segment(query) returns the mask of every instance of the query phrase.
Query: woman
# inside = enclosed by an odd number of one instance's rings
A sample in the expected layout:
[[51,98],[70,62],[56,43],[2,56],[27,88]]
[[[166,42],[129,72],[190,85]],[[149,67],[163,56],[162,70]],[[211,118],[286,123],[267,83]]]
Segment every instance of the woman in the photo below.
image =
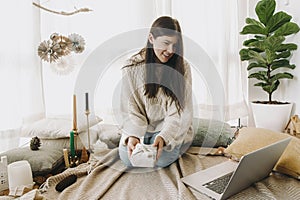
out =
[[119,147],[119,152],[121,160],[128,166],[132,166],[130,159],[133,151],[138,143],[149,144],[157,148],[156,167],[165,167],[177,160],[179,156],[187,150],[191,143],[193,137],[192,124],[192,84],[190,66],[183,60],[183,45],[180,25],[177,20],[166,16],[162,16],[153,22],[149,35],[146,47],[130,58],[127,64],[122,70],[123,75],[122,84],[121,106],[123,123],[122,126],[122,135]]

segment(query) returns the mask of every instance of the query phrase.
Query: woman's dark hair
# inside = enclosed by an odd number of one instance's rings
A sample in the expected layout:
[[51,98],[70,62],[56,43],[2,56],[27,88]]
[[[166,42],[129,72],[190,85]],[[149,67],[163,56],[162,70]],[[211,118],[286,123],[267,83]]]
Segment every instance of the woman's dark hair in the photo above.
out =
[[[177,36],[178,39],[176,45],[176,49],[173,55],[167,62],[162,64],[156,63],[155,54],[153,49],[153,45],[148,40],[145,48],[139,52],[145,55],[146,72],[145,81],[145,95],[149,98],[155,98],[157,94],[159,87],[161,87],[163,91],[167,96],[171,97],[172,101],[175,101],[176,106],[179,114],[182,110],[184,105],[185,87],[185,81],[183,77],[185,73],[184,63],[183,58],[183,46],[181,30],[180,26],[177,20],[167,16],[162,16],[154,21],[151,27],[150,32],[153,36],[155,38],[162,36]],[[159,67],[162,69],[161,73],[155,73]]]

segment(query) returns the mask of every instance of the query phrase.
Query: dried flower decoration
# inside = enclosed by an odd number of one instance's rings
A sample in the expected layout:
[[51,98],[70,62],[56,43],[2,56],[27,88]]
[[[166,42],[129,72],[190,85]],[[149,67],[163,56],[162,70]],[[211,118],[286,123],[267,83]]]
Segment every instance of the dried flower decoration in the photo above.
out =
[[59,75],[67,75],[73,71],[75,67],[76,63],[72,55],[68,55],[64,57],[62,57],[57,61],[53,63],[52,62],[50,66],[52,70],[52,71]]
[[42,58],[40,59],[44,60],[48,62],[52,62],[50,60],[50,58],[52,54],[52,48],[51,50],[50,45],[47,41],[43,41],[42,44],[41,42],[38,48],[38,55]]
[[72,34],[68,37],[54,33],[50,35],[50,39],[46,41],[41,42],[38,48],[38,54],[41,58],[43,60],[52,63],[52,62],[56,62],[62,57],[70,54],[72,51],[76,53],[82,53],[84,49],[85,42],[82,36],[81,36],[77,34]]
[[83,37],[77,34],[73,33],[74,34],[69,35],[69,37],[68,37],[70,40],[72,44],[71,48],[72,50],[73,51],[77,53],[79,53],[83,52],[84,48],[85,42]]

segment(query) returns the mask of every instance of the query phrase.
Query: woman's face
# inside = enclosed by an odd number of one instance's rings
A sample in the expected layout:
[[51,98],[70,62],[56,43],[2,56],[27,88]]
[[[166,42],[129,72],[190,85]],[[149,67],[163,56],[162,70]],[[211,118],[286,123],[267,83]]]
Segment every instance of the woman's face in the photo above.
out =
[[155,38],[154,37],[150,32],[149,38],[149,42],[153,45],[153,49],[156,56],[158,60],[162,63],[166,63],[173,55],[176,50],[177,38],[176,36],[159,36]]

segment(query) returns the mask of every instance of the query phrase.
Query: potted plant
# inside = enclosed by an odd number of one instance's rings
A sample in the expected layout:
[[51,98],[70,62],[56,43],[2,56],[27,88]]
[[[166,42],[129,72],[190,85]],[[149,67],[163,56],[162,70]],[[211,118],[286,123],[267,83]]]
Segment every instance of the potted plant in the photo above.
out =
[[[262,90],[268,94],[268,100],[252,102],[252,109],[256,126],[268,128],[270,124],[273,129],[281,129],[282,130],[290,115],[292,104],[288,102],[282,102],[273,100],[272,95],[279,87],[281,79],[293,79],[293,75],[290,73],[296,66],[290,63],[291,52],[297,49],[297,45],[293,43],[284,43],[287,36],[297,33],[299,30],[299,26],[295,23],[291,21],[292,17],[283,11],[275,12],[276,2],[275,0],[261,0],[256,5],[255,10],[258,20],[251,18],[246,18],[246,24],[240,33],[244,35],[249,35],[253,36],[243,42],[244,48],[239,51],[241,61],[249,61],[247,69],[249,72],[249,78],[258,80],[253,86],[261,87]],[[279,119],[279,117],[273,115],[275,104],[277,108],[281,109],[286,106],[289,108],[288,114],[278,114],[285,118],[282,122],[274,122],[273,119]],[[267,114],[260,117],[254,115],[256,110],[262,111],[262,104],[265,104],[269,109]],[[259,124],[265,122],[269,123],[267,125]],[[259,106],[257,110],[254,105]]]

